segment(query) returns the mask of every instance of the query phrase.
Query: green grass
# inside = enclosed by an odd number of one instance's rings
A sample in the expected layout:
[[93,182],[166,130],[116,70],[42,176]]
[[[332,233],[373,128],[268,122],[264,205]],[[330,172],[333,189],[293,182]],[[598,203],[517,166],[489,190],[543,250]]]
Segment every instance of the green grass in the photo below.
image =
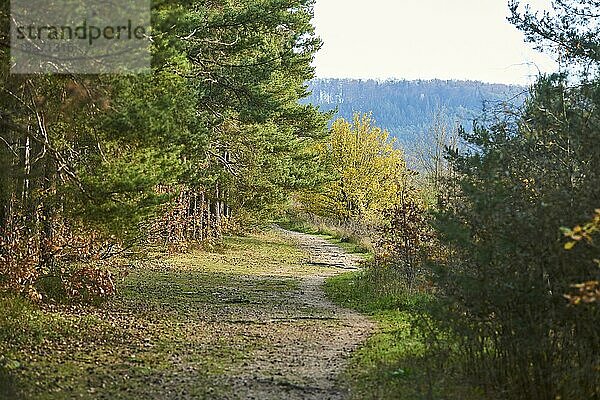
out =
[[80,398],[142,399],[172,397],[208,399],[225,395],[229,389],[222,377],[225,371],[242,367],[254,349],[268,346],[266,339],[256,335],[248,335],[238,320],[256,318],[255,308],[278,310],[299,287],[299,280],[314,268],[304,263],[305,253],[271,232],[245,237],[226,237],[222,244],[209,251],[197,251],[182,255],[169,256],[150,254],[148,260],[132,261],[125,277],[118,283],[119,295],[102,306],[37,306],[17,297],[0,294],[0,399],[33,399],[46,400]]
[[[325,290],[329,298],[338,304],[356,310],[373,317],[378,325],[378,329],[354,355],[344,377],[351,386],[353,399],[445,399],[470,400],[483,398],[476,389],[471,387],[452,371],[452,362],[446,355],[447,342],[434,345],[428,332],[437,329],[428,314],[431,309],[436,306],[435,299],[428,294],[406,294],[402,289],[402,283],[394,279],[382,279],[381,274],[368,271],[354,272],[330,278],[326,283]],[[438,332],[435,336],[439,339],[444,336]]]
[[288,276],[292,278],[298,278],[315,273],[320,267],[308,267],[301,262],[307,257],[302,250],[298,249],[296,245],[272,232],[268,231],[245,237],[225,237],[223,245],[209,251],[195,251],[167,258],[168,263],[180,270],[185,270],[190,264],[194,266],[193,272],[207,272],[228,275],[276,276]]

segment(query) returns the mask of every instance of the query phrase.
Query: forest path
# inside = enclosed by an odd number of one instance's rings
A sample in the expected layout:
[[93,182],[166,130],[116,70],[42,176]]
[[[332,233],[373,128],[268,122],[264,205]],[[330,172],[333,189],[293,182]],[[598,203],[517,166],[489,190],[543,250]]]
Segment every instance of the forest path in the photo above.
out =
[[365,317],[352,311],[338,307],[326,299],[322,286],[326,278],[344,272],[357,269],[360,258],[350,254],[320,237],[276,228],[278,234],[295,243],[305,252],[307,259],[303,261],[312,267],[311,273],[303,277],[298,291],[288,298],[277,313],[283,312],[286,317],[277,316],[267,309],[263,309],[261,330],[271,341],[271,345],[255,353],[248,363],[246,372],[233,377],[234,392],[244,399],[341,399],[348,397],[347,389],[338,376],[343,372],[350,355],[367,337],[375,326]]
[[70,398],[138,400],[195,399],[226,400],[235,399],[286,400],[305,399],[334,400],[347,398],[348,394],[345,383],[340,377],[352,352],[367,338],[375,326],[365,317],[335,305],[326,299],[322,286],[326,278],[357,267],[357,259],[321,238],[275,228],[270,231],[243,237],[225,237],[223,243],[207,249],[170,256],[160,253],[151,253],[143,260],[131,261],[121,282],[117,298],[98,308],[56,307],[49,311],[49,332],[42,346],[23,347],[14,398],[49,400]]

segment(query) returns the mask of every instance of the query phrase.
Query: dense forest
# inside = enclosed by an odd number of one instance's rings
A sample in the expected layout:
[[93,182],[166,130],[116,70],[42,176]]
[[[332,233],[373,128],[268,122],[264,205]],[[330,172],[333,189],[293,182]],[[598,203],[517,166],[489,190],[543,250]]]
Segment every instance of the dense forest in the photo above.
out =
[[[42,280],[60,278],[59,259],[86,256],[103,259],[141,242],[160,242],[168,244],[219,236],[234,208],[236,217],[257,216],[283,203],[291,191],[312,184],[316,173],[309,149],[313,140],[325,135],[326,118],[311,106],[297,104],[306,91],[304,83],[313,76],[309,63],[320,42],[312,33],[310,1],[272,1],[256,4],[224,1],[206,5],[201,2],[156,2],[152,9],[154,34],[152,75],[11,75],[8,46],[2,47],[0,79],[1,91],[0,216],[2,244],[10,249],[3,257],[7,284],[17,284],[35,296],[45,296]],[[9,20],[8,0],[3,2],[0,16],[6,45]]]
[[[151,35],[143,37],[152,57],[151,71],[144,74],[15,73],[9,30],[15,19],[8,0],[0,0],[0,399],[112,398],[243,399],[519,399],[528,400],[595,399],[600,397],[600,255],[597,241],[600,228],[600,4],[594,0],[560,0],[544,13],[534,13],[524,1],[509,1],[510,21],[533,45],[560,61],[560,72],[540,76],[530,88],[469,82],[316,80],[312,63],[321,43],[313,28],[314,0],[163,0],[151,2]],[[409,149],[407,134],[421,133]]]
[[488,112],[501,109],[503,104],[521,105],[527,93],[527,88],[515,85],[492,84],[470,81],[421,80],[417,81],[390,80],[386,81],[342,79],[315,79],[309,82],[310,95],[303,102],[317,106],[324,111],[337,110],[336,116],[350,120],[354,112],[368,113],[372,111],[373,117],[382,128],[386,129],[403,142],[410,142],[412,137],[429,128],[433,116],[441,110],[451,122],[470,128],[474,119],[481,118]]

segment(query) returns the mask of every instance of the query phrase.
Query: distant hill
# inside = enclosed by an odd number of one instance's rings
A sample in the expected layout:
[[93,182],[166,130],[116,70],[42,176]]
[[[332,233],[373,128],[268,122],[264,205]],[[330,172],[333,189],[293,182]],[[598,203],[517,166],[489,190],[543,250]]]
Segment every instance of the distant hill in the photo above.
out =
[[350,119],[355,111],[372,112],[377,125],[387,129],[402,141],[410,141],[410,137],[421,132],[429,127],[433,116],[437,110],[443,109],[450,121],[461,123],[466,129],[471,129],[473,119],[482,116],[484,108],[491,109],[503,102],[518,104],[523,102],[527,87],[467,81],[422,80],[414,81],[397,80],[391,81],[338,79],[315,79],[308,84],[312,94],[302,102],[318,105],[324,112],[338,108],[336,116]]

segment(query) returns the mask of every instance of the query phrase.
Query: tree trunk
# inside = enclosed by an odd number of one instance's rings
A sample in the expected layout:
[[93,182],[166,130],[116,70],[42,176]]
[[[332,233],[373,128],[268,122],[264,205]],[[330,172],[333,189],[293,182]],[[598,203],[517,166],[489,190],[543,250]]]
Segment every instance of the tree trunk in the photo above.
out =
[[54,163],[50,156],[46,156],[44,163],[44,170],[42,182],[42,190],[44,194],[41,203],[41,222],[42,228],[40,234],[41,266],[48,268],[52,268],[54,261],[54,255],[52,250],[52,246],[54,241],[54,237],[53,216],[54,216],[53,207],[49,199],[55,192],[54,182],[55,172]]

